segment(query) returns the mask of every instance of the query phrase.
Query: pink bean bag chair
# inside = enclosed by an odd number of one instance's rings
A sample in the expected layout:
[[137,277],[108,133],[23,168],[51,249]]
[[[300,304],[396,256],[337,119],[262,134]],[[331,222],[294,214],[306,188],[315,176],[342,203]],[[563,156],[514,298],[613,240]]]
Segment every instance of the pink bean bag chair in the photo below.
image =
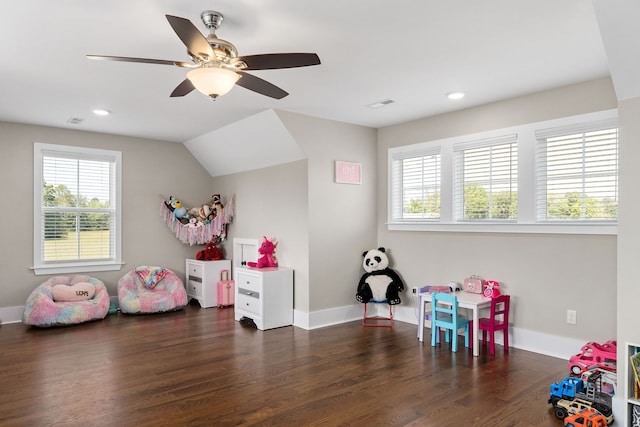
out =
[[23,323],[29,325],[43,327],[77,324],[94,320],[104,319],[109,311],[110,300],[107,290],[103,282],[98,279],[84,275],[72,275],[68,276],[58,276],[52,277],[34,289],[27,299],[23,315]]
[[141,313],[155,313],[179,310],[186,306],[188,301],[185,287],[181,279],[172,271],[163,267],[141,266],[130,271],[120,278],[117,285],[119,306],[122,313],[134,314]]

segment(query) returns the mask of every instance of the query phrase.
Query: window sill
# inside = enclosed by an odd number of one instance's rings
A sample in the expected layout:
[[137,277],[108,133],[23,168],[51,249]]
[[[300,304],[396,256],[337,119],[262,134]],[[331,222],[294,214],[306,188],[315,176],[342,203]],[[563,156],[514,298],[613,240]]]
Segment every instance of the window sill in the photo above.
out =
[[62,274],[67,274],[84,273],[100,271],[114,271],[121,270],[123,263],[121,262],[111,262],[109,263],[93,263],[71,264],[59,264],[43,265],[31,267],[35,275]]
[[617,224],[566,224],[556,223],[534,224],[498,223],[494,224],[482,223],[484,224],[458,223],[412,223],[404,222],[402,223],[387,223],[387,227],[389,231],[416,231],[439,232],[452,232],[507,233],[544,234],[571,234],[594,235],[617,235]]

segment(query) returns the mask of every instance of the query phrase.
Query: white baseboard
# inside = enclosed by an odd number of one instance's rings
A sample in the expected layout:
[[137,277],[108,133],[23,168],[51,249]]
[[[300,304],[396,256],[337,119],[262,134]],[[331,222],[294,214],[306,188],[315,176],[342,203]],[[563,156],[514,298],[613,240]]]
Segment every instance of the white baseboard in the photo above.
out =
[[0,324],[18,323],[22,321],[22,315],[24,311],[24,306],[16,306],[12,307],[0,307]]
[[[547,334],[515,327],[510,327],[509,346],[516,348],[566,360],[574,354],[578,353],[585,342],[577,339]],[[362,319],[363,313],[362,304],[357,304],[307,313],[294,310],[294,326],[309,330]],[[402,305],[396,305],[393,312],[394,320],[417,325],[418,321],[418,316],[414,307]],[[388,309],[386,305],[372,305],[368,309],[376,309],[378,315],[385,316]],[[503,338],[501,334],[496,334],[496,343],[503,345]]]

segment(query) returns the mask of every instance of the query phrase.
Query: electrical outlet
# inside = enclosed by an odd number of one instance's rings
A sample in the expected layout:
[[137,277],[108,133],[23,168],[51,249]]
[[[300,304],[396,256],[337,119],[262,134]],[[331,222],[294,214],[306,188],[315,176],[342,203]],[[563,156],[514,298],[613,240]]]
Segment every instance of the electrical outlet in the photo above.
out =
[[577,322],[577,314],[576,310],[572,310],[568,309],[567,312],[566,317],[567,315],[566,320],[568,324],[576,324]]

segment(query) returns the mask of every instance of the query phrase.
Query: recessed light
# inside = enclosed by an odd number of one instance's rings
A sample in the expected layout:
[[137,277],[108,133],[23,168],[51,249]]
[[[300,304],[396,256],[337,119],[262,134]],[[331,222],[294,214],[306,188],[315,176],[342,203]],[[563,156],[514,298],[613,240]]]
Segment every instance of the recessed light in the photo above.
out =
[[98,116],[106,116],[110,114],[111,113],[110,110],[104,109],[95,109],[91,111]]
[[461,99],[466,95],[462,92],[448,92],[446,96],[451,100],[456,100]]

